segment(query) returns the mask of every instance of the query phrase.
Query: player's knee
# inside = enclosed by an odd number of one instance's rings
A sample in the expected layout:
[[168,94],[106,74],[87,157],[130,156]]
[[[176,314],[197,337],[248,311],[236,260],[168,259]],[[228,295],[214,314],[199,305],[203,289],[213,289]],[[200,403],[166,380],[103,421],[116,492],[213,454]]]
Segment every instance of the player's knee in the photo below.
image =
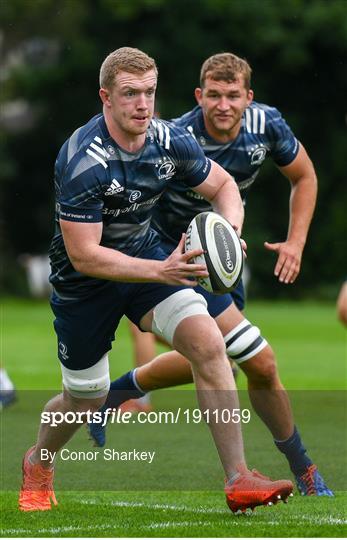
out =
[[110,387],[110,381],[108,360],[108,356],[106,353],[96,364],[88,368],[80,370],[72,370],[67,368],[63,365],[61,365],[63,380],[63,384],[66,391],[76,405],[83,407],[90,408],[85,404],[90,403],[92,407],[96,406],[96,409],[102,405],[105,401]]
[[225,346],[221,333],[215,321],[209,316],[204,316],[182,321],[175,334],[174,341],[174,348],[186,357],[194,365],[199,367],[199,371],[204,370],[208,371],[216,369],[216,363],[219,363],[222,359],[226,361]]
[[211,325],[208,332],[205,333],[202,345],[203,345],[203,354],[206,361],[212,361],[217,360],[221,357],[226,357],[225,350],[225,346],[223,338],[217,326],[213,326]]
[[268,344],[267,347],[243,365],[244,370],[250,383],[259,388],[264,387],[264,388],[273,386],[278,381],[278,374],[276,360],[273,351]]
[[201,366],[199,367],[206,372],[206,376],[213,375],[216,371],[216,364],[220,363],[221,359],[226,359],[225,348],[224,342],[221,334],[213,319],[206,319],[205,321],[201,321],[202,325],[197,326],[194,333],[192,335],[192,339],[189,345],[189,359],[193,364]]

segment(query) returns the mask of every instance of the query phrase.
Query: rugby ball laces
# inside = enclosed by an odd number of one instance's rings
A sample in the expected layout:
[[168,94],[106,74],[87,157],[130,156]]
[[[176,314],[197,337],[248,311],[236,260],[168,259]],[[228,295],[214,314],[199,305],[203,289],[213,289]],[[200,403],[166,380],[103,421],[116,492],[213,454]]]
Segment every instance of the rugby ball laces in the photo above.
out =
[[198,283],[207,291],[216,294],[223,294],[232,292],[237,286],[242,276],[243,267],[244,261],[243,252],[240,240],[236,232],[230,223],[220,215],[214,212],[202,212],[196,216],[189,225],[186,233],[185,250],[203,249],[205,253],[192,259],[192,262],[199,264],[205,264],[209,273],[209,277],[205,278],[197,278]]

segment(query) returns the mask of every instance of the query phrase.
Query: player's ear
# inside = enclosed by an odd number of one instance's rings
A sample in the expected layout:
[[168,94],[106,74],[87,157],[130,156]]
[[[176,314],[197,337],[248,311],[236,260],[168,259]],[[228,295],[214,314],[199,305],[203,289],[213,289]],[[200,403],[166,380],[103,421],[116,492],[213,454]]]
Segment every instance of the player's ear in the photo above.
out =
[[99,91],[99,95],[104,105],[109,106],[111,105],[109,91],[104,88],[100,88]]
[[250,89],[247,94],[247,106],[249,106],[253,100],[254,96],[254,94],[253,90]]
[[194,92],[195,98],[199,106],[200,104],[201,106],[202,96],[202,89],[198,87],[199,88],[196,88]]

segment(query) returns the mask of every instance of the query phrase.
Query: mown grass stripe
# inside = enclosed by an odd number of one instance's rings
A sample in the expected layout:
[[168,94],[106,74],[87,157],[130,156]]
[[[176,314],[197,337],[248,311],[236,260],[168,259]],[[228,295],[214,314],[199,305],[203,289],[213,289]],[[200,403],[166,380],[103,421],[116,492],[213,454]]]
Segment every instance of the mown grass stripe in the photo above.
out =
[[[79,501],[81,504],[90,505],[113,506],[118,507],[139,507],[152,510],[158,509],[159,510],[171,510],[177,512],[207,513],[214,514],[222,514],[230,518],[230,511],[226,510],[210,508],[190,508],[186,506],[167,504],[151,504],[139,502],[117,501],[113,501],[109,503],[99,502],[95,500],[85,500]],[[322,524],[343,525],[347,524],[347,519],[335,518],[331,516],[323,517],[304,515],[300,515],[300,519],[308,522],[312,524]],[[263,522],[264,524],[269,523],[273,525],[279,525],[283,523],[292,524],[292,522],[297,522],[297,515],[287,516],[286,520],[281,519],[277,521],[275,520]],[[257,523],[261,523],[258,520]]]
[[[226,524],[224,520],[212,521],[192,521],[187,520],[183,521],[170,521],[153,523],[148,525],[142,525],[141,528],[146,530],[163,529],[189,527],[213,527]],[[90,526],[66,526],[45,528],[37,529],[36,532],[42,534],[56,534],[68,532],[108,530],[115,530],[119,529],[126,530],[133,527],[123,524],[120,526],[101,524]],[[327,524],[332,525],[340,525],[347,524],[347,519],[334,518],[330,516],[318,518],[314,516],[301,516],[301,519],[308,522],[313,525],[323,525]],[[297,516],[291,516],[293,518],[276,520],[257,520],[256,525],[272,526],[291,525],[297,521]],[[33,529],[15,528],[9,529],[1,529],[1,533],[4,537],[7,534],[30,534]],[[248,527],[253,527],[255,523],[248,519],[240,521],[240,525]],[[149,509],[152,507],[148,505]]]
[[173,505],[165,504],[151,504],[139,502],[118,501],[114,501],[109,503],[99,502],[96,500],[77,500],[75,501],[85,505],[117,506],[115,507],[135,507],[152,509],[165,510],[181,511],[199,513],[210,513],[223,514],[227,516],[230,515],[230,511],[222,509],[206,508],[191,508],[184,506]]

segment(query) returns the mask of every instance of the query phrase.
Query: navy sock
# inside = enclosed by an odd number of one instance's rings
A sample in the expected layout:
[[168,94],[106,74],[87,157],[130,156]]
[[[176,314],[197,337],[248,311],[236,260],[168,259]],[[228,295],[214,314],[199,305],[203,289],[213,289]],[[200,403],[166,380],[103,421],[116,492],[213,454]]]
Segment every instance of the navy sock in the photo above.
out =
[[106,402],[100,410],[103,412],[108,408],[116,408],[124,402],[130,399],[138,398],[143,396],[147,393],[139,389],[139,387],[135,384],[134,379],[135,376],[134,373],[135,370],[131,370],[111,383],[109,393],[107,397]]
[[277,447],[286,457],[289,463],[291,469],[294,475],[302,475],[305,471],[312,463],[310,459],[306,454],[306,449],[303,445],[300,435],[295,426],[293,435],[284,441],[274,441]]

